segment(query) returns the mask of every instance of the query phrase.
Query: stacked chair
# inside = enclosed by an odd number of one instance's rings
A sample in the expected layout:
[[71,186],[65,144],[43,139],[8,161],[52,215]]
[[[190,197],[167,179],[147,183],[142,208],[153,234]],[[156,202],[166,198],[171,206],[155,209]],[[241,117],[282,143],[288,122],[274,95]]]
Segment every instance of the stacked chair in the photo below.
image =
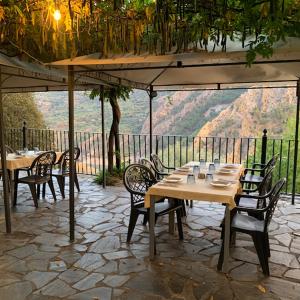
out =
[[[268,227],[270,223],[277,204],[280,198],[280,194],[286,182],[286,178],[280,179],[272,188],[272,177],[278,156],[276,154],[266,165],[258,164],[254,164],[252,169],[246,169],[246,175],[241,178],[241,183],[247,184],[248,188],[244,188],[242,194],[236,196],[235,202],[236,202],[237,207],[231,211],[231,229],[230,233],[231,239],[231,243],[234,245],[236,233],[239,232],[250,235],[254,243],[263,272],[267,276],[269,276],[269,268],[268,259],[270,256],[270,252],[268,231]],[[223,227],[221,237],[223,240],[221,251],[218,264],[218,269],[221,269],[224,255],[224,229]],[[255,172],[260,172],[260,174],[256,176]],[[256,166],[260,166],[261,168],[257,170]],[[251,189],[248,187],[255,187]]]
[[257,186],[263,181],[264,175],[268,173],[270,169],[274,168],[278,159],[279,154],[276,154],[269,160],[267,164],[258,163],[254,163],[251,168],[246,168],[244,173],[245,175],[241,177],[240,182],[244,185],[242,186],[247,185],[249,189],[252,185]]
[[[237,206],[231,220],[231,234],[238,232],[250,235],[254,243],[263,272],[267,276],[269,276],[269,268],[268,259],[270,255],[268,228],[280,196],[281,191],[286,182],[285,178],[279,180],[267,194],[262,196],[259,195],[255,196],[258,202],[267,203],[265,207],[260,208],[256,208]],[[222,267],[224,255],[224,239],[223,239],[221,251],[218,264],[219,271]]]

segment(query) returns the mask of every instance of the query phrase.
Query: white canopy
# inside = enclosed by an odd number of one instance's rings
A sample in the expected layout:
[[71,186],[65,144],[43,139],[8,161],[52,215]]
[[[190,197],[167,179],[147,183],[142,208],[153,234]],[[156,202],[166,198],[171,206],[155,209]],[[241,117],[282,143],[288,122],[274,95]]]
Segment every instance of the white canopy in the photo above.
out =
[[297,81],[300,76],[300,39],[289,39],[287,42],[279,44],[272,57],[268,59],[258,56],[251,67],[246,67],[246,51],[218,52],[207,52],[203,51],[178,54],[172,54],[161,56],[149,55],[141,56],[136,56],[131,54],[120,56],[116,56],[105,59],[99,58],[99,53],[54,62],[49,65],[60,67],[74,66],[75,74],[82,74],[97,78],[107,83],[123,85],[141,89],[149,89],[151,84],[155,90],[218,89],[249,87],[263,87],[286,86],[295,87]]
[[[0,62],[2,77],[1,87],[3,93],[20,92],[34,92],[68,90],[67,73],[63,70],[59,70],[53,67],[49,68],[41,64],[22,61],[16,57],[9,57],[3,54],[0,54]],[[75,78],[75,90],[89,90],[100,85],[106,84],[100,80],[84,75],[78,74]]]

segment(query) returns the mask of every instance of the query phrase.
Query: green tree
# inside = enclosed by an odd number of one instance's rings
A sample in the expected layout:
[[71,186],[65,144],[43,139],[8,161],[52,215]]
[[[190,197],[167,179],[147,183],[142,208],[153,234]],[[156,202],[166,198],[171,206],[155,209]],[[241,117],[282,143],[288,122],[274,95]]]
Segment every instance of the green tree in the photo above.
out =
[[42,129],[47,128],[42,114],[38,109],[35,103],[33,95],[30,93],[23,93],[21,94],[3,94],[3,99],[4,119],[6,128],[20,128],[23,126],[23,122],[26,121],[27,127],[32,128]]
[[[6,130],[6,143],[16,150],[22,148],[23,142],[23,138],[21,129],[23,125],[24,121],[26,121],[26,126],[29,128],[41,129],[45,129],[46,125],[44,121],[42,113],[38,109],[35,102],[32,94],[28,93],[23,93],[21,94],[3,94],[3,99],[4,119]],[[48,141],[34,140],[33,142],[33,137],[40,137],[35,132],[34,136],[32,131],[32,135],[29,142],[27,146],[31,148],[38,145],[50,145],[49,136]]]
[[[122,100],[126,101],[129,97],[131,90],[132,89],[121,86],[118,86],[105,90],[104,95],[104,100],[109,101],[112,109],[113,118],[110,130],[108,141],[108,172],[112,174],[113,172],[113,166],[114,154],[115,154],[116,163],[116,167],[119,171],[121,168],[120,146],[119,131],[119,127],[121,116],[121,112],[118,100],[122,99]],[[94,89],[90,94],[90,98],[93,99],[100,94],[98,89]]]

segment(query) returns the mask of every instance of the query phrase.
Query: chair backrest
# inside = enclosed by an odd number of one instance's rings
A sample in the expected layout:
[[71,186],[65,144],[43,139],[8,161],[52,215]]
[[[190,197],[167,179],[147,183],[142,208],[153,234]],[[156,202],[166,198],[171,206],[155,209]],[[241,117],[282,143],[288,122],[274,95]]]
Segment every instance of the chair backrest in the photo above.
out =
[[259,195],[261,196],[265,195],[271,190],[272,186],[272,180],[274,168],[274,166],[272,166],[265,175],[261,183],[259,184],[258,189]]
[[16,152],[12,149],[14,148],[9,147],[11,146],[5,145],[6,152],[7,154],[11,153],[15,153]]
[[153,164],[158,172],[163,172],[164,170],[164,166],[162,162],[157,154],[152,153],[150,157]]
[[153,174],[150,169],[143,165],[139,164],[131,164],[125,169],[123,177],[123,181],[126,188],[131,195],[131,206],[135,206],[143,203],[145,194],[149,188],[151,186],[157,182]]
[[141,157],[138,162],[140,164],[145,166],[149,169],[150,169],[154,176],[157,177],[156,173],[156,169],[153,163],[149,160],[147,158]]
[[52,172],[52,168],[54,164],[56,161],[56,153],[53,151],[48,151],[41,154],[37,157],[35,159],[32,164],[30,168],[32,172],[33,175],[41,176],[42,177],[51,176]]
[[263,169],[264,169],[265,172],[268,172],[270,169],[275,167],[279,156],[279,154],[277,154],[273,156],[268,162]]
[[280,198],[280,194],[282,189],[286,182],[286,179],[284,178],[282,179],[281,179],[275,184],[270,193],[269,202],[265,217],[265,226],[264,230],[267,231],[267,229],[270,223],[272,218],[278,202]]
[[[57,163],[63,171],[64,172],[68,172],[70,168],[70,153],[69,149],[62,153],[62,154]],[[74,147],[74,158],[75,164],[78,159],[80,155],[80,149],[78,147]]]

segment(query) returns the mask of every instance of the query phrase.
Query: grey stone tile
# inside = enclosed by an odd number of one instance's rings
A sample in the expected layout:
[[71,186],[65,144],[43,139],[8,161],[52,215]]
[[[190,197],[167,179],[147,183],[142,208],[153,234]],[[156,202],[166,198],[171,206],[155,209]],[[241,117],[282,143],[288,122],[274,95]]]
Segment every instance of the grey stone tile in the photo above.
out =
[[51,296],[59,298],[64,298],[68,296],[72,295],[76,293],[76,290],[72,288],[67,284],[61,280],[59,279],[57,279],[55,280],[42,288],[42,289],[34,293],[38,294],[40,293],[43,295]]
[[94,270],[104,265],[105,263],[105,261],[100,254],[91,253],[87,253],[83,255],[74,265],[76,268],[80,268],[89,271],[89,272]]
[[38,289],[42,287],[48,283],[55,278],[58,274],[59,273],[53,272],[45,272],[33,271],[29,273],[23,278],[26,280],[33,282],[33,283]]
[[87,276],[83,279],[78,282],[74,285],[72,286],[75,288],[82,291],[85,290],[87,290],[95,287],[97,283],[103,280],[104,279],[104,275],[99,273],[91,273],[91,274]]
[[83,292],[79,293],[68,298],[68,299],[73,300],[111,300],[112,294],[112,289],[107,287],[98,287],[100,288],[96,288]]
[[103,281],[105,284],[109,286],[114,288],[119,287],[120,287],[130,279],[130,276],[126,275],[108,275]]
[[59,275],[59,279],[63,280],[64,281],[69,284],[72,284],[77,282],[83,278],[87,276],[88,272],[78,269],[68,269]]
[[28,281],[24,281],[22,282],[17,282],[0,288],[0,295],[1,299],[6,300],[25,300],[27,296],[31,294],[32,290],[32,286],[30,282]]

